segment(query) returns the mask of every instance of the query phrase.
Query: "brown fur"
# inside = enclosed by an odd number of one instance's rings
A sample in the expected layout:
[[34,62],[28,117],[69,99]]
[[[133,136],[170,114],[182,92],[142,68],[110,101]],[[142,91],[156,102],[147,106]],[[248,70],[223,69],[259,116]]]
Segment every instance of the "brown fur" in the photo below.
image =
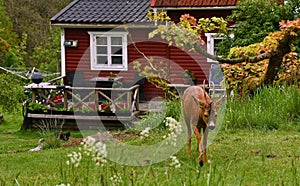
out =
[[[200,166],[203,166],[204,163],[207,162],[206,154],[206,150],[208,130],[206,130],[209,124],[210,119],[214,119],[213,122],[214,122],[216,118],[210,118],[213,112],[214,117],[215,117],[215,110],[212,112],[211,111],[214,104],[212,102],[208,94],[199,86],[191,86],[186,89],[184,93],[182,98],[183,110],[186,123],[188,132],[188,156],[191,157],[191,140],[192,128],[196,136],[199,159]],[[203,138],[203,143],[201,146],[201,132],[203,132],[204,140]]]

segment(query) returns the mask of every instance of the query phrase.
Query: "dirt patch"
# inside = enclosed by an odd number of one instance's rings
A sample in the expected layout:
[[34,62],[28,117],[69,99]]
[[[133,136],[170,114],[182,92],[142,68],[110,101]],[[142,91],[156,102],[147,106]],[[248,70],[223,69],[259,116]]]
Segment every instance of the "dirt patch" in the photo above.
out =
[[68,141],[64,144],[61,146],[66,147],[70,147],[79,146],[83,139],[84,138],[76,138],[70,137]]
[[[90,136],[96,139],[96,141],[105,141],[111,138],[113,138],[115,140],[124,141],[122,140],[128,139],[132,139],[138,137],[138,134],[129,132],[124,133],[114,132],[111,132],[107,133],[103,133]],[[83,140],[83,138],[76,138],[70,137],[68,141],[64,144],[61,146],[66,147],[70,147],[79,146],[80,144]]]
[[132,139],[137,137],[139,135],[135,133],[129,133],[131,132],[124,133],[110,132],[112,134],[113,138],[121,141],[127,139]]

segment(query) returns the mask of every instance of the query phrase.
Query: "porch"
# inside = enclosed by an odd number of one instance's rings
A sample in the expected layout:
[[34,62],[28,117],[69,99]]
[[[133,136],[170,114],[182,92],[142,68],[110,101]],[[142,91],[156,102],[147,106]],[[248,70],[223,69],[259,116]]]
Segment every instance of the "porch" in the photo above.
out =
[[159,111],[161,100],[140,103],[139,94],[139,85],[134,85],[127,88],[113,88],[91,87],[73,87],[66,85],[52,85],[49,83],[43,83],[37,84],[33,83],[24,87],[25,89],[25,93],[28,98],[23,104],[23,112],[24,120],[22,128],[25,129],[33,127],[38,129],[40,121],[47,119],[50,120],[58,120],[68,124],[67,128],[76,129],[76,123],[78,121],[87,123],[87,129],[89,125],[88,123],[100,121],[103,123],[107,123],[109,128],[120,128],[124,127],[121,123],[129,124],[138,119],[140,114],[148,110]]

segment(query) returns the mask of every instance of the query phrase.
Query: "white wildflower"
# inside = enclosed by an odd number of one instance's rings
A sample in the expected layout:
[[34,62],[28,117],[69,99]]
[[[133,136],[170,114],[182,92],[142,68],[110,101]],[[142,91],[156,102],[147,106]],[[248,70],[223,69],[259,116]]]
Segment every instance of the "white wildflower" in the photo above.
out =
[[81,144],[83,145],[83,148],[81,149],[85,155],[90,156],[92,159],[96,164],[97,165],[104,165],[102,164],[106,163],[106,159],[105,159],[107,156],[106,144],[101,141],[96,142],[95,138],[88,136],[89,137],[85,138]]
[[[176,121],[175,119],[171,117],[167,117],[165,121],[165,124],[167,128],[168,126],[169,133],[167,135],[163,136],[163,138],[168,139],[171,141],[171,145],[176,146],[176,143],[178,135],[182,132],[182,125],[181,127],[180,122]],[[168,141],[167,144],[169,143]]]
[[66,161],[66,164],[69,165],[73,165],[76,167],[78,167],[82,159],[82,156],[85,155],[91,158],[93,162],[95,162],[96,165],[102,165],[107,162],[106,158],[107,156],[106,144],[101,141],[96,141],[96,139],[92,137],[89,136],[85,138],[84,139],[81,143],[82,147],[79,148],[79,152],[73,152],[67,155],[70,159]]
[[114,176],[110,177],[110,179],[112,183],[112,185],[117,185],[123,182],[122,177],[118,175],[112,175]]
[[141,130],[140,136],[142,139],[145,138],[149,137],[150,127],[146,127],[142,132]]
[[107,157],[106,144],[100,141],[96,143],[95,146],[94,152],[92,154],[92,159],[96,164],[96,165],[100,166],[98,165],[104,165],[102,164],[106,163],[106,159],[105,158]]
[[90,136],[89,136],[85,138],[84,139],[81,143],[82,146],[83,144],[83,149],[80,149],[84,151],[82,152],[88,156],[91,156],[92,154],[95,150],[95,142],[96,142],[95,138],[94,138]]
[[70,162],[69,160],[65,163],[68,165],[72,164],[76,167],[78,167],[81,161],[82,157],[81,153],[79,152],[73,152],[67,155],[70,159]]
[[61,183],[63,184],[55,185],[58,186],[71,186],[69,183],[65,184]]
[[171,161],[170,166],[177,168],[180,168],[181,166],[180,162],[179,161],[176,156],[170,156]]

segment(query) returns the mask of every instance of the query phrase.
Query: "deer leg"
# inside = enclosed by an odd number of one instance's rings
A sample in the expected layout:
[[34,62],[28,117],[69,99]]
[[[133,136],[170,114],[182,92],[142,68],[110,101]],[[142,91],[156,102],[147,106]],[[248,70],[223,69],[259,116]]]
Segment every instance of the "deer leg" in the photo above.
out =
[[202,161],[202,164],[206,163],[207,161],[206,151],[207,145],[208,131],[210,130],[206,130],[204,127],[203,132],[204,136],[203,140],[202,144],[203,142],[202,149],[203,147],[202,151],[203,149],[203,155],[201,157],[200,164]]
[[190,123],[187,127],[188,137],[188,156],[190,159],[191,155],[191,135],[192,133]]
[[201,129],[199,129],[196,125],[194,128],[194,132],[196,136],[197,142],[198,155],[199,159],[199,163],[201,167],[203,166],[203,162],[201,161],[202,159],[202,157],[203,153],[202,155],[201,140],[201,133],[200,135]]

